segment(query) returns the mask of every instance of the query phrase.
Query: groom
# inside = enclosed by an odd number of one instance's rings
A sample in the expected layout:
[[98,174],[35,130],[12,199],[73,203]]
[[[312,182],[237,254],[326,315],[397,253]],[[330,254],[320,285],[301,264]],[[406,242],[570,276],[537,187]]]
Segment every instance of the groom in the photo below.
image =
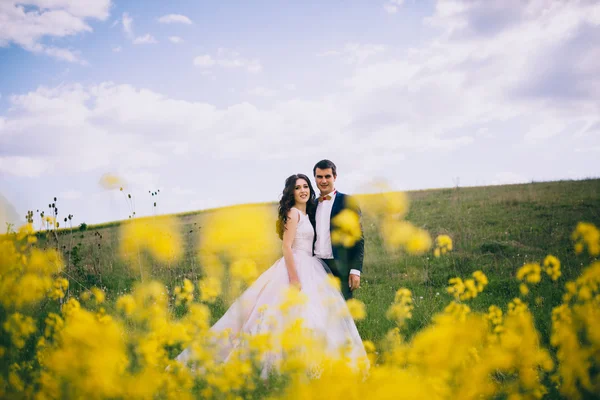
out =
[[313,248],[313,254],[325,263],[329,272],[341,280],[343,298],[347,300],[353,297],[353,291],[360,287],[360,279],[364,255],[364,238],[361,226],[361,238],[350,248],[331,243],[332,219],[347,207],[361,216],[357,203],[351,200],[350,196],[341,193],[335,189],[335,182],[337,175],[335,164],[329,160],[321,160],[313,167],[313,174],[317,185],[320,191],[320,195],[317,200],[315,220],[315,229],[316,233]]

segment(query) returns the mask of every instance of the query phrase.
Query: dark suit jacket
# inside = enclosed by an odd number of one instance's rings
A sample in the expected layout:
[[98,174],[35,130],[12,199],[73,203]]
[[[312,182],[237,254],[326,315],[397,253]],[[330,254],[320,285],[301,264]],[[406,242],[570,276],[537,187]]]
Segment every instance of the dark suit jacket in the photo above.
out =
[[[363,261],[364,257],[364,235],[361,221],[361,238],[355,243],[353,247],[346,248],[341,245],[334,245],[332,242],[332,249],[334,258],[337,264],[341,266],[346,276],[352,268],[362,272]],[[361,218],[361,211],[357,201],[352,201],[351,197],[338,191],[332,207],[330,219],[332,219],[346,208],[350,209],[357,213]],[[316,216],[313,216],[315,231],[315,237],[313,243],[313,256],[314,254],[314,248],[316,241]],[[330,234],[335,228],[330,222]]]

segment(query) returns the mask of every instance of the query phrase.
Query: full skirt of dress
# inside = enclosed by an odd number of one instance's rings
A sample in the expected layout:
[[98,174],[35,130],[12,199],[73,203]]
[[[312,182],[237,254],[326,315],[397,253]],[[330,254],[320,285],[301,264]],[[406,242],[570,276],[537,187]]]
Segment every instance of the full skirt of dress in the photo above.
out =
[[[355,365],[367,360],[363,343],[343,297],[338,288],[331,284],[331,277],[326,273],[321,261],[303,251],[294,251],[293,255],[301,287],[300,295],[304,300],[301,305],[296,305],[291,310],[285,308],[290,301],[290,287],[288,274],[284,258],[279,259],[242,293],[219,320],[210,329],[212,334],[217,335],[226,331],[229,340],[219,340],[216,353],[217,358],[216,362],[226,362],[232,353],[241,343],[235,339],[245,335],[268,333],[275,337],[279,334],[295,320],[302,319],[303,327],[322,344],[319,351],[324,351],[326,356],[336,357],[345,348],[347,358]],[[275,343],[268,356],[263,359],[263,374],[277,367],[285,356],[285,352],[280,343]],[[175,359],[186,364],[193,355],[188,347]]]

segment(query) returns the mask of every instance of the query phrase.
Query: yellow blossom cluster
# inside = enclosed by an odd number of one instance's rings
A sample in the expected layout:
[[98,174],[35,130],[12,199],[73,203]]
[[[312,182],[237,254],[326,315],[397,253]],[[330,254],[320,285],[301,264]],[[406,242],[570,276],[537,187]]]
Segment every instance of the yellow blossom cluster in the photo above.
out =
[[398,328],[402,328],[404,325],[406,320],[412,318],[412,311],[414,307],[412,300],[412,293],[409,289],[405,288],[401,288],[397,290],[395,296],[394,301],[388,310],[386,314],[387,318],[395,322]]
[[47,315],[45,322],[44,337],[48,339],[52,338],[56,333],[61,331],[64,326],[64,321],[60,315],[52,312]]
[[434,255],[436,258],[446,254],[447,252],[452,251],[453,247],[453,243],[451,237],[447,235],[439,235],[435,240],[435,244]]
[[18,350],[23,348],[28,337],[36,331],[36,327],[32,318],[28,316],[25,316],[18,312],[17,312],[10,315],[7,320],[3,324],[3,329],[10,335],[11,341]]
[[377,193],[357,196],[361,204],[361,208],[375,220],[380,232],[380,235],[388,251],[393,251],[397,249],[402,249],[410,254],[421,255],[429,251],[432,245],[432,239],[428,232],[403,219],[406,215],[409,209],[410,202],[406,193],[391,191],[388,185],[382,182],[376,182],[371,187],[381,191]]
[[449,283],[451,286],[447,288],[447,292],[452,295],[453,295],[456,301],[463,300],[467,300],[475,298],[479,293],[483,291],[488,282],[486,275],[481,271],[476,271],[472,274],[473,278],[467,279],[463,281],[460,277],[450,278]]
[[410,202],[408,195],[403,192],[393,191],[387,183],[383,182],[373,182],[365,189],[372,191],[376,191],[376,193],[370,194],[366,194],[355,196],[360,203],[361,207],[365,214],[371,215],[377,219],[388,218],[401,219],[405,217],[409,210]]
[[176,287],[174,291],[176,298],[176,305],[191,303],[194,297],[194,286],[190,279],[185,278],[182,286]]
[[105,300],[105,293],[100,289],[96,287],[92,287],[90,290],[87,290],[81,294],[80,299],[83,301],[88,301],[92,300],[95,304],[102,304]]
[[529,293],[529,288],[525,282],[532,284],[538,284],[541,280],[541,274],[542,270],[539,263],[526,263],[518,270],[516,276],[519,281],[526,281],[521,283],[519,287],[521,294],[525,296]]
[[134,219],[124,222],[121,227],[120,252],[123,259],[129,262],[132,267],[137,266],[140,261],[140,254],[146,251],[160,262],[166,264],[177,261],[182,254],[182,242],[180,230],[175,220],[170,217],[151,217],[153,218]]
[[546,273],[554,282],[562,275],[561,270],[561,266],[560,262],[558,258],[552,255],[547,255],[543,262],[543,266]]
[[106,173],[101,176],[99,182],[100,186],[108,190],[118,189],[122,188],[125,184],[124,180],[120,177],[114,174],[110,173]]
[[557,350],[558,367],[555,379],[559,386],[560,391],[566,398],[579,399],[600,394],[600,372],[597,367],[600,363],[600,262],[596,261],[586,268],[576,280],[566,284],[567,291],[563,297],[563,304],[555,308],[552,315],[552,326],[551,343]]
[[[112,297],[95,287],[81,295],[81,302],[69,296],[58,311],[54,310],[36,321],[23,310],[5,312],[16,305],[33,304],[16,299],[6,300],[7,295],[32,299],[26,292],[0,292],[2,333],[10,338],[10,348],[0,347],[0,398],[67,399],[71,398],[192,399],[292,398],[426,399],[540,399],[549,392],[544,384],[551,373],[557,390],[567,399],[594,398],[600,390],[600,262],[595,261],[574,281],[567,283],[562,305],[554,309],[551,342],[556,351],[556,365],[542,342],[527,304],[517,297],[507,305],[507,313],[494,304],[485,314],[472,309],[460,301],[474,298],[488,285],[488,278],[479,270],[468,279],[453,278],[448,289],[455,299],[428,324],[407,339],[400,331],[413,312],[413,294],[406,288],[399,289],[387,314],[396,324],[380,344],[364,341],[368,357],[352,361],[352,347],[344,344],[334,350],[328,348],[325,338],[308,329],[301,317],[308,301],[307,294],[292,288],[286,291],[281,314],[266,306],[256,310],[265,325],[255,334],[213,333],[210,328],[211,314],[207,305],[198,302],[210,302],[222,294],[219,277],[206,275],[198,284],[200,296],[193,298],[194,286],[188,279],[176,294],[186,301],[185,315],[176,319],[169,307],[169,293],[164,285],[155,281],[138,283],[129,294]],[[19,276],[25,271],[33,271],[52,278],[39,300],[51,296],[57,270],[54,257],[41,250],[36,256],[22,237],[23,243],[0,239],[1,250],[12,249],[9,253],[0,253],[0,283],[4,285],[5,276]],[[257,274],[258,267],[247,258],[230,253],[228,277],[249,284]],[[545,272],[553,279],[560,277],[560,262],[548,256],[539,268],[530,266],[519,274],[521,280],[530,283]],[[349,311],[357,320],[365,316],[364,304],[357,300],[348,302]],[[184,349],[189,349],[189,360],[183,363],[173,359]],[[31,352],[18,350],[28,348],[27,343],[38,344]],[[227,349],[228,359],[222,360],[222,348]],[[339,281],[330,278],[327,284],[339,285]],[[110,315],[113,304],[118,312]]]
[[226,301],[230,302],[237,298],[247,286],[251,285],[258,276],[258,268],[255,262],[250,259],[237,259],[230,265],[229,272],[229,277],[228,281],[229,285]]
[[55,217],[53,216],[46,215],[43,219],[43,222],[46,226],[48,228],[52,227],[53,228],[57,228],[58,226],[57,222]]
[[341,245],[345,247],[352,247],[362,236],[362,230],[358,213],[350,209],[346,208],[334,217],[331,221],[333,228],[331,235],[332,244]]
[[64,298],[67,288],[68,290],[69,283],[67,279],[61,277],[54,279],[53,287],[51,292],[49,295],[50,299],[56,300]]
[[[227,300],[231,301],[239,288],[234,287],[226,288],[221,287],[222,283],[240,286],[240,279],[228,281],[227,276],[233,274],[238,276],[244,283],[250,283],[253,278],[270,266],[275,259],[281,255],[281,244],[273,233],[272,224],[276,219],[276,214],[271,206],[258,204],[237,206],[208,211],[202,216],[201,223],[202,228],[198,250],[198,257],[204,273],[203,280],[200,284],[200,295],[205,297],[203,301],[220,296],[222,292],[229,295]],[[256,272],[250,264],[254,264]],[[234,271],[229,270],[233,267]]]
[[423,254],[431,248],[432,241],[430,235],[424,230],[415,226],[411,223],[407,221],[399,221],[391,219],[382,221],[381,226],[381,233],[387,247],[390,251],[397,248],[403,248],[410,254],[419,255]]
[[352,299],[347,300],[346,304],[347,304],[350,313],[352,317],[355,321],[363,320],[366,316],[366,310],[365,305],[364,303],[357,299],[352,298]]
[[522,282],[519,287],[520,293],[524,296],[529,295],[529,288],[527,284],[538,284],[542,279],[542,272],[544,272],[555,282],[561,275],[560,262],[556,256],[548,255],[543,261],[542,265],[536,262],[528,263],[524,264],[517,272],[516,276],[518,280]]
[[600,255],[600,231],[594,224],[583,222],[579,222],[577,225],[575,230],[572,235],[572,239],[575,243],[575,252],[578,254],[582,253],[585,247],[587,247],[589,255],[594,257]]
[[31,241],[33,230],[31,223],[21,227],[15,241],[7,235],[0,235],[0,304],[8,309],[25,307],[36,303],[43,299],[52,290],[55,276],[62,270],[63,264],[59,253],[54,249],[42,250],[31,246],[36,241]]
[[221,283],[219,279],[215,277],[206,277],[199,282],[200,298],[202,302],[212,303],[220,296],[222,291],[221,287]]
[[508,315],[520,315],[526,312],[528,312],[528,308],[527,304],[523,302],[520,298],[514,298],[513,300],[509,302],[508,307]]
[[495,305],[493,305],[488,308],[488,313],[486,314],[486,318],[490,324],[490,328],[493,334],[500,334],[503,330],[503,313],[501,308]]
[[466,321],[467,317],[471,312],[471,308],[467,305],[463,303],[459,303],[456,300],[449,303],[450,304],[444,308],[444,313],[437,317],[440,318],[451,317],[451,319],[456,320],[462,322]]

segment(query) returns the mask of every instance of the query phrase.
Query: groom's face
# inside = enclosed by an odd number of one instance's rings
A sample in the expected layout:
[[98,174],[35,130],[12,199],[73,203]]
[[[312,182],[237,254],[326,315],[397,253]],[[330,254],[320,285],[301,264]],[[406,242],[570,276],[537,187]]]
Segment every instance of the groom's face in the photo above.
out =
[[330,193],[334,190],[334,185],[336,178],[331,168],[324,169],[316,168],[315,175],[315,180],[319,189],[321,194],[326,195]]

